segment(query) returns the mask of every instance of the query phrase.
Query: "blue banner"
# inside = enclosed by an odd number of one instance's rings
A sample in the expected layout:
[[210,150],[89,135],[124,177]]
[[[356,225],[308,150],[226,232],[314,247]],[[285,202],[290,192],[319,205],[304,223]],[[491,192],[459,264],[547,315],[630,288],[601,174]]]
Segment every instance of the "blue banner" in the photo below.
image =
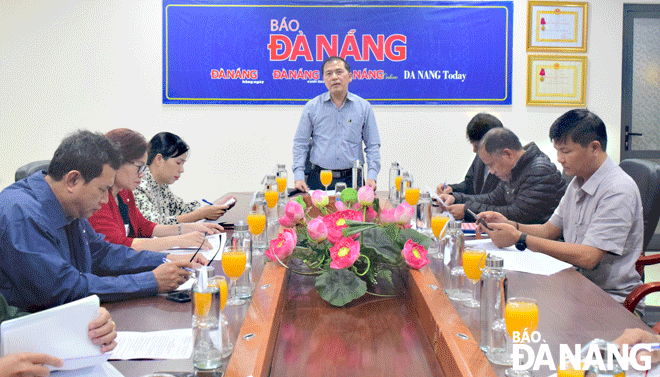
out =
[[348,90],[375,104],[511,105],[512,38],[513,2],[509,1],[476,2],[390,1],[329,2],[325,1],[281,1],[266,5],[262,2],[222,1],[163,0],[163,104],[291,104],[300,105],[327,90],[320,71],[322,63],[328,56],[343,56],[351,66],[353,77]]

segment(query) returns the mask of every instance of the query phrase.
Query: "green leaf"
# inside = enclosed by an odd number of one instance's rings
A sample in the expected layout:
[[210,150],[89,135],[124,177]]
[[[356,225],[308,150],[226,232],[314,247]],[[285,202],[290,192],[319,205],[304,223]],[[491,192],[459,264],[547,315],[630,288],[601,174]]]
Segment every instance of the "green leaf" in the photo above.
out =
[[402,248],[390,237],[388,235],[386,231],[383,227],[373,227],[375,228],[368,229],[362,232],[364,246],[374,249],[377,254],[381,256],[390,263],[395,263],[401,254]]
[[411,238],[415,243],[422,245],[427,251],[431,246],[433,242],[432,239],[412,229],[403,229],[399,231],[399,237],[397,241],[401,242],[401,246]]
[[304,212],[305,211],[306,211],[307,206],[306,203],[305,203],[302,195],[298,195],[294,200],[298,202],[302,207]]
[[385,289],[391,290],[395,287],[394,286],[392,279],[392,271],[387,269],[382,269],[378,271],[377,275],[378,283],[384,286]]
[[358,277],[352,272],[347,269],[336,270],[332,269],[323,273],[316,278],[315,286],[318,292],[323,299],[334,306],[341,307],[362,296],[366,293],[367,289],[366,283]]
[[351,188],[347,188],[343,190],[342,190],[340,198],[343,203],[347,205],[346,206],[350,208],[353,204],[357,202],[357,192],[355,189]]
[[346,237],[365,231],[365,230],[373,228],[378,227],[378,225],[371,223],[354,222],[349,220],[347,223],[350,225],[348,227],[343,229],[342,232],[344,236],[345,237]]
[[380,208],[379,199],[377,198],[375,198],[373,203],[372,206],[373,210],[377,213],[379,212]]

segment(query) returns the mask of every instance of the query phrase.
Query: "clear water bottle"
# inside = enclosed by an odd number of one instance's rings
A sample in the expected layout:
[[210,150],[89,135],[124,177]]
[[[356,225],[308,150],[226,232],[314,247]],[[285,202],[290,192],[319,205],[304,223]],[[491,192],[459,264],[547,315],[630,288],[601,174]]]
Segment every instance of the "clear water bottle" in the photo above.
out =
[[608,344],[611,343],[601,339],[595,339],[590,343],[597,344],[602,358],[606,361],[605,363],[606,369],[599,369],[597,365],[591,365],[589,369],[585,372],[585,377],[625,377],[625,373],[619,364],[616,358],[613,358],[612,369],[607,369],[608,351],[607,353]]
[[206,370],[210,370],[218,368],[222,365],[222,351],[223,347],[222,340],[222,330],[219,326],[220,310],[220,303],[219,288],[215,278],[214,268],[210,266],[201,266],[196,271],[197,280],[194,283],[192,289],[192,306],[193,350],[193,364],[196,369]]
[[461,223],[454,220],[450,220],[448,227],[445,233],[445,245],[444,258],[445,270],[448,270],[449,274],[443,274],[446,278],[444,283],[448,297],[453,300],[463,301],[471,298],[471,292],[467,285],[465,273],[462,266],[462,257],[464,249],[464,235],[461,228]]
[[388,198],[390,202],[396,205],[399,203],[399,192],[396,186],[396,178],[400,175],[401,171],[399,163],[395,161],[393,162],[389,171],[389,179]]
[[241,248],[247,251],[247,260],[244,273],[240,276],[236,283],[236,294],[238,298],[245,299],[251,298],[254,290],[254,283],[252,277],[252,237],[248,229],[248,225],[241,221],[239,221],[235,226],[234,232],[230,240],[230,248]]
[[359,160],[355,160],[352,169],[352,186],[350,186],[356,190],[357,190],[362,186],[364,185],[364,181],[363,166],[360,162]]
[[430,193],[426,192],[421,192],[419,198],[417,206],[416,217],[416,229],[421,233],[427,236],[432,237],[434,236],[431,227],[432,209],[432,205]]
[[507,279],[503,269],[503,258],[489,254],[486,259],[485,266],[481,276],[480,325],[480,347],[484,353],[487,353],[489,358],[493,355],[495,359],[502,356],[507,356],[506,341],[505,334],[501,334],[493,331],[493,322],[504,319],[504,312],[507,295]]
[[409,172],[405,171],[403,171],[401,175],[400,186],[399,185],[400,200],[403,201],[403,199],[405,192],[406,188],[411,187],[414,182]]

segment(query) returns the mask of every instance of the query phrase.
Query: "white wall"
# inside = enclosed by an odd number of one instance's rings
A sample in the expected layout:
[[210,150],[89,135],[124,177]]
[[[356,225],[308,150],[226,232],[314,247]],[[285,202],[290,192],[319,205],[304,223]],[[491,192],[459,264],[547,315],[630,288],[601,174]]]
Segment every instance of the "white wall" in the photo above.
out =
[[[214,198],[223,192],[257,190],[262,176],[281,162],[290,169],[292,141],[302,106],[162,105],[162,2],[153,0],[74,1],[2,0],[0,4],[0,132],[3,147],[0,161],[0,189],[11,183],[17,167],[34,160],[49,159],[62,138],[74,129],[83,128],[104,132],[117,127],[130,127],[149,137],[164,129],[179,134],[192,146],[192,157],[186,165],[187,172],[173,189],[185,198]],[[374,106],[382,143],[382,166],[378,181],[381,189],[387,185],[387,172],[391,161],[397,160],[412,173],[421,187],[460,180],[474,156],[464,136],[465,126],[474,113],[485,111],[494,113],[525,142],[535,141],[547,152],[553,151],[547,135],[550,123],[569,108],[526,107],[526,24],[527,0],[514,0],[513,101],[512,106]],[[608,127],[608,153],[618,162],[621,96],[622,0],[593,0],[589,2],[587,107],[599,115]],[[656,3],[660,1],[636,1],[640,3]]]

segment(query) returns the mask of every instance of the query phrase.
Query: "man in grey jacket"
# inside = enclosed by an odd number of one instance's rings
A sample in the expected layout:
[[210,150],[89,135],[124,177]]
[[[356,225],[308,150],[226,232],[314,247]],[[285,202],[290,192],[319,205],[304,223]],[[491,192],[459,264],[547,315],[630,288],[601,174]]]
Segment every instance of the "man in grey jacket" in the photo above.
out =
[[494,211],[504,214],[507,218],[517,222],[529,224],[543,223],[548,220],[559,203],[566,189],[566,184],[557,168],[543,152],[533,143],[523,148],[518,138],[511,130],[504,128],[493,128],[484,136],[479,145],[478,155],[491,172],[501,180],[495,190],[487,194],[471,195],[461,193],[443,194],[443,200],[449,205],[448,209],[456,219],[474,220],[467,210],[469,209],[475,213],[487,211]]

